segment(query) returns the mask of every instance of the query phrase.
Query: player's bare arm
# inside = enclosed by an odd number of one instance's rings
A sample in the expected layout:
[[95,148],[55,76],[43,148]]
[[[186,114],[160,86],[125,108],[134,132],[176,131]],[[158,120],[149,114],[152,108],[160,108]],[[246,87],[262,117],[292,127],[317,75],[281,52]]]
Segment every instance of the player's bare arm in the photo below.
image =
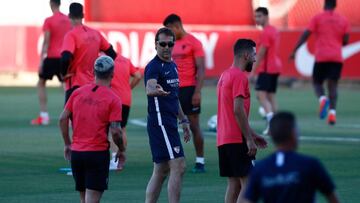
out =
[[349,39],[350,37],[349,33],[346,33],[343,37],[343,46],[347,45],[349,43]]
[[66,160],[70,160],[71,158],[71,140],[69,134],[69,121],[71,114],[71,113],[69,110],[65,109],[61,114],[59,120],[59,124],[62,135],[62,136],[64,143],[64,157]]
[[196,57],[195,60],[196,67],[197,73],[197,80],[196,78],[197,83],[195,89],[192,99],[192,105],[197,106],[199,106],[201,102],[201,91],[205,77],[205,61],[204,57]]
[[162,87],[158,84],[156,79],[149,79],[146,84],[146,92],[148,96],[166,96],[170,94],[170,92],[168,92],[164,91]]
[[141,75],[140,71],[135,72],[132,76],[132,78],[130,84],[131,89],[132,89],[138,85],[142,78],[142,73]]
[[268,49],[264,46],[260,46],[260,47],[257,53],[256,54],[256,60],[253,65],[252,75],[254,73],[255,73],[257,68],[261,62],[264,58],[266,54],[267,50]]
[[290,56],[290,58],[292,61],[295,57],[295,54],[299,47],[304,43],[305,43],[310,36],[311,35],[311,31],[309,30],[305,30],[301,36],[294,49]]
[[327,202],[330,203],[340,203],[339,199],[338,198],[336,193],[334,192],[333,192],[328,195],[326,195]]
[[234,113],[236,121],[242,132],[246,140],[246,144],[247,144],[249,150],[248,153],[249,156],[255,156],[257,151],[257,148],[253,137],[251,133],[250,127],[248,123],[248,119],[244,108],[244,99],[241,97],[236,97],[234,100]]
[[123,132],[121,126],[121,122],[119,121],[115,122],[111,122],[110,125],[110,132],[112,136],[112,138],[115,144],[118,148],[118,151],[116,155],[115,161],[118,161],[118,170],[122,170],[126,160],[126,156],[125,153],[126,149],[124,144],[123,141]]
[[258,148],[263,149],[267,147],[267,142],[262,136],[257,134],[251,127],[250,130],[253,137],[254,141]]
[[179,106],[178,115],[179,123],[182,127],[184,134],[184,140],[186,143],[190,141],[191,137],[190,131],[190,127],[189,125],[190,123],[187,117],[184,113],[181,107],[180,100],[179,102]]
[[41,63],[42,65],[44,59],[46,58],[47,52],[49,46],[50,40],[50,33],[49,31],[45,31],[44,34],[44,39],[42,45],[42,47],[40,55],[40,66],[41,68]]

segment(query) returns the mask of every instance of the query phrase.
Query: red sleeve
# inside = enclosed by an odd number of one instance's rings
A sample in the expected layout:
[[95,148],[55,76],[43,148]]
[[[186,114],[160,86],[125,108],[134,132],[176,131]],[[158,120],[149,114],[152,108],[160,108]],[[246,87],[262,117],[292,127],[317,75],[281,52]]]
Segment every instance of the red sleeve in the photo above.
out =
[[100,50],[103,51],[107,51],[105,50],[109,49],[110,45],[110,43],[105,39],[103,35],[99,33],[100,37]]
[[315,32],[316,31],[317,17],[318,16],[316,16],[312,18],[308,27],[308,30],[312,32]]
[[75,38],[71,33],[67,33],[64,38],[62,47],[62,51],[61,52],[65,51],[69,51],[70,52],[73,54],[74,54],[76,45],[75,47],[76,42]]
[[245,98],[247,97],[246,94],[247,80],[247,78],[241,77],[234,77],[234,81],[233,86],[232,93],[234,100],[237,97],[241,97]]
[[122,104],[120,98],[116,97],[116,99],[114,99],[110,106],[110,111],[109,122],[122,121]]
[[204,57],[205,53],[204,55],[204,52],[201,42],[195,38],[193,40],[193,52],[195,57]]
[[260,37],[259,44],[267,48],[270,46],[270,38],[269,33],[268,33],[265,31],[261,33]]
[[345,19],[345,27],[344,31],[345,35],[346,33],[350,33],[351,29],[350,27],[350,23]]
[[42,28],[43,32],[48,31],[50,31],[50,24],[48,19],[47,18],[44,22],[44,23]]

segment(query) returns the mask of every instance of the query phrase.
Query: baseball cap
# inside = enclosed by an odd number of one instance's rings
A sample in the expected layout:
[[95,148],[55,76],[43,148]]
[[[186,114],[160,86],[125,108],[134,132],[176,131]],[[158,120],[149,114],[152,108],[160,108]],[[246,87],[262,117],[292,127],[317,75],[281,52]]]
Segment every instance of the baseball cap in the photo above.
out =
[[111,71],[114,69],[114,62],[112,58],[104,55],[97,58],[94,65],[94,69],[96,72],[103,73]]

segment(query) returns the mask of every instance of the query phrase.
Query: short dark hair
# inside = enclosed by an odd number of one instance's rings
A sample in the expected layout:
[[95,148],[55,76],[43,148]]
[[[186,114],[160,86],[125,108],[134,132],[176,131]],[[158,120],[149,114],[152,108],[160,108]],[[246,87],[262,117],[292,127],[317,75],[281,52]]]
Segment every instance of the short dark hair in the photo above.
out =
[[164,28],[160,28],[157,32],[155,38],[155,42],[159,41],[159,35],[162,34],[166,34],[164,35],[169,36],[173,37],[173,38],[175,42],[175,36],[174,32],[170,29],[166,27],[162,27]]
[[171,14],[167,16],[163,22],[163,25],[166,26],[169,24],[179,23],[181,24],[182,22],[180,16],[179,16],[176,14]]
[[84,17],[83,10],[83,6],[79,3],[71,3],[69,9],[69,17],[71,18],[78,19],[82,19]]
[[256,44],[253,40],[249,39],[238,39],[235,44],[233,48],[234,54],[236,56],[241,54],[246,51],[252,51],[255,46],[256,48]]
[[258,7],[255,11],[255,12],[259,12],[266,16],[270,15],[269,14],[269,12],[267,8],[265,7]]
[[285,111],[281,112],[276,113],[270,121],[270,135],[274,143],[275,144],[279,144],[286,143],[290,138],[296,127],[296,119],[293,113]]
[[335,0],[325,0],[325,6],[324,4],[325,8],[334,9],[336,7],[337,1]]
[[50,2],[58,6],[62,5],[61,4],[61,0],[50,0]]

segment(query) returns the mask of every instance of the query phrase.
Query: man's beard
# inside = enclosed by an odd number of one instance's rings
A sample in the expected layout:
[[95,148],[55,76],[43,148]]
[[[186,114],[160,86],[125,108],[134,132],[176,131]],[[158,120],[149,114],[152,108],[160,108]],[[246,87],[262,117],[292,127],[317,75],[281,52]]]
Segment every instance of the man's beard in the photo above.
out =
[[250,72],[252,71],[253,66],[253,62],[248,62],[246,66],[245,67],[245,71]]

